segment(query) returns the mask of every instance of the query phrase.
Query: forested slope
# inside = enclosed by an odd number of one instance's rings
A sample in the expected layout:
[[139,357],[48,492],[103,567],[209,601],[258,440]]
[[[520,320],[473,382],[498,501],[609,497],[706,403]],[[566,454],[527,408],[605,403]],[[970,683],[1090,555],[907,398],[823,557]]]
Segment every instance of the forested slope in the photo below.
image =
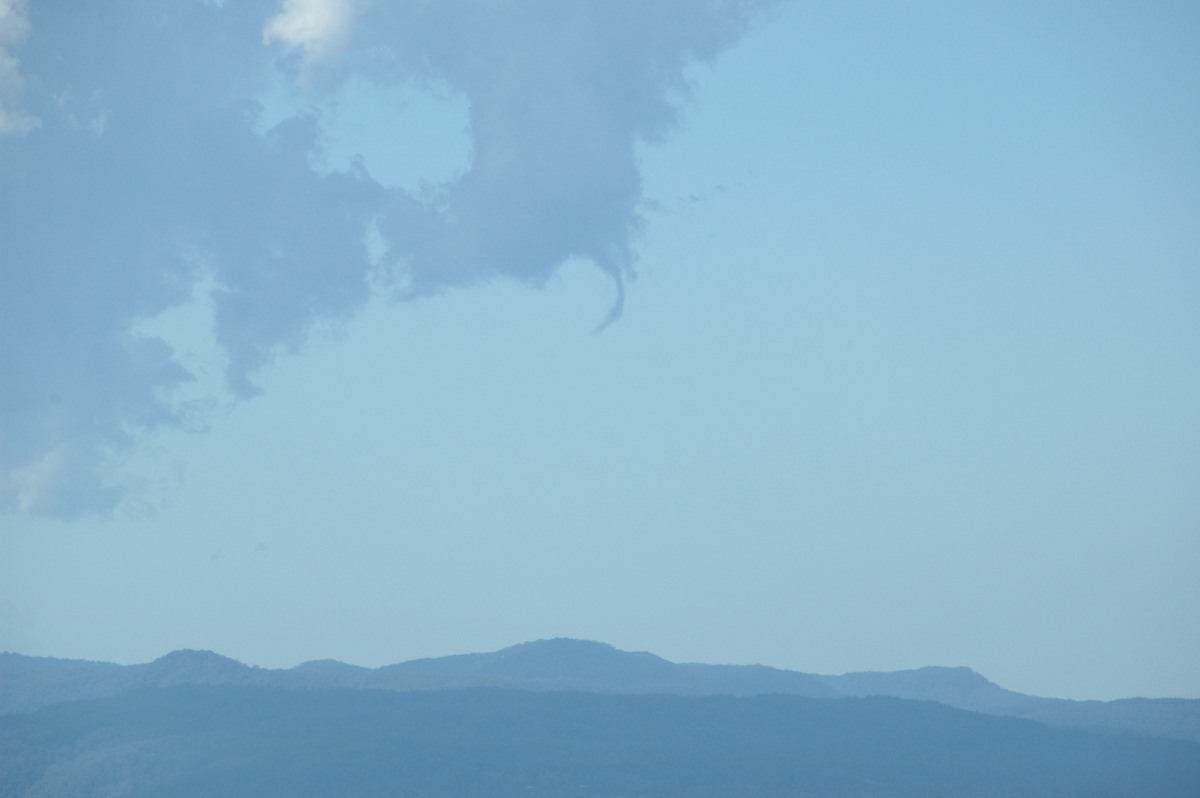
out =
[[34,798],[107,795],[158,796],[503,796],[713,796],[992,798],[1019,797],[1194,798],[1200,781],[1200,745],[1160,739],[1096,735],[958,710],[934,703],[887,698],[814,699],[789,696],[608,695],[573,691],[537,692],[482,688],[432,691],[319,690],[189,685],[137,691],[120,696],[61,704],[0,719],[0,796]]

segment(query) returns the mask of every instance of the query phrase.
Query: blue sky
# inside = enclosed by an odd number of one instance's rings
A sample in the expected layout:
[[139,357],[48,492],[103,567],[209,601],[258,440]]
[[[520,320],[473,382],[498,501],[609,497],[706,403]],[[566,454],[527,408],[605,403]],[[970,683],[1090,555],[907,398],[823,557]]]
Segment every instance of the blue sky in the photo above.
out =
[[2,0],[0,13],[0,650],[137,663],[188,646],[275,668],[325,656],[371,666],[556,636],[588,637],[682,661],[753,662],[822,673],[966,664],[1012,690],[1079,699],[1200,694],[1200,150],[1200,11],[1188,3],[986,3],[402,2],[384,6],[333,0],[90,4]]

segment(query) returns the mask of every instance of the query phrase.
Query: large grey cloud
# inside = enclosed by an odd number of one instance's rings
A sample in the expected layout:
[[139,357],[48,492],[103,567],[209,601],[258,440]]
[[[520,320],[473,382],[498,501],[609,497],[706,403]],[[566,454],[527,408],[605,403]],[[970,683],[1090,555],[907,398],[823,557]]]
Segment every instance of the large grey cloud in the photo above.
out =
[[[112,509],[124,493],[110,468],[149,429],[186,422],[189,409],[170,399],[170,390],[194,379],[167,342],[138,332],[138,323],[188,300],[201,278],[216,282],[214,337],[228,357],[228,384],[239,398],[254,394],[253,376],[278,352],[301,348],[314,323],[350,317],[382,282],[400,296],[425,295],[502,275],[539,285],[570,257],[591,259],[621,286],[632,269],[641,185],[634,153],[636,140],[662,136],[674,119],[688,61],[711,57],[736,37],[759,2],[726,0],[453,0],[380,3],[333,0],[202,2],[36,0],[7,5],[18,12],[0,49],[8,87],[0,98],[13,123],[0,144],[0,507],[67,517]],[[304,84],[324,92],[349,74],[365,74],[384,85],[418,76],[459,89],[469,102],[473,156],[465,173],[429,196],[416,197],[380,183],[363,169],[320,170],[321,118],[300,112],[263,132],[259,97],[273,68]],[[369,256],[363,237],[375,225],[388,246],[382,264]]]

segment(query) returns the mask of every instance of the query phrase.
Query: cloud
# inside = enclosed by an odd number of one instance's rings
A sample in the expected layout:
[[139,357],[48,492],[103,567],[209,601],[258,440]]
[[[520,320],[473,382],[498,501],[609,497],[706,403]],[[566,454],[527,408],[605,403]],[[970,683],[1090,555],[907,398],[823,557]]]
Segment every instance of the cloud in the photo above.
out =
[[0,137],[24,134],[38,128],[39,120],[21,110],[21,98],[24,88],[24,80],[20,71],[20,60],[12,53],[25,39],[29,34],[28,0],[0,0]]
[[[349,318],[385,283],[397,297],[430,294],[503,276],[539,286],[569,257],[588,258],[613,277],[619,295],[632,272],[641,188],[634,150],[637,140],[661,137],[676,116],[688,61],[711,57],[736,37],[756,4],[705,0],[444,0],[351,4],[347,0],[242,0],[236,3],[0,2],[0,48],[21,47],[20,118],[5,87],[9,61],[0,62],[0,105],[9,117],[41,121],[0,140],[0,508],[69,517],[110,510],[123,498],[119,464],[151,430],[192,423],[195,407],[176,398],[196,377],[166,341],[146,332],[146,321],[189,302],[199,285],[213,285],[213,336],[226,358],[226,379],[234,397],[252,397],[255,375],[280,353],[300,351],[315,325]],[[473,153],[469,168],[459,178],[421,197],[381,184],[359,165],[343,171],[323,169],[321,105],[265,124],[261,100],[280,68],[302,81],[306,60],[321,57],[340,61],[339,77],[362,74],[384,88],[415,77],[454,86],[469,102]],[[369,255],[365,239],[376,229],[387,245],[382,264]]]
[[263,35],[264,43],[281,43],[287,48],[300,50],[307,59],[319,59],[344,43],[355,4],[352,0],[284,0],[282,10],[266,23]]
[[438,3],[397,3],[376,10],[367,44],[390,48],[406,70],[429,74],[464,92],[469,101],[474,157],[469,171],[444,192],[445,213],[439,223],[415,220],[407,198],[401,199],[380,226],[404,265],[408,291],[418,295],[498,274],[537,284],[543,283],[566,258],[579,257],[593,261],[612,276],[618,292],[609,322],[620,314],[625,278],[633,273],[632,241],[643,221],[636,209],[642,193],[634,143],[661,136],[675,120],[677,101],[688,93],[684,69],[689,61],[710,58],[739,34],[754,4],[684,0],[542,0],[518,3],[448,0]]

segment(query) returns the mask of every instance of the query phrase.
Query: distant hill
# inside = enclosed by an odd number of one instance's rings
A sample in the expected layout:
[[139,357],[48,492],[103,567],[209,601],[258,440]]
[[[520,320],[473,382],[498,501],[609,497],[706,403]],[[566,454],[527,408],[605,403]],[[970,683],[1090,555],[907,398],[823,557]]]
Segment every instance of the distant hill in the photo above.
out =
[[309,661],[296,666],[293,670],[305,672],[340,673],[358,673],[369,670],[360,666],[353,665],[330,659],[323,659],[321,660]]
[[968,668],[930,667],[900,672],[815,675],[755,665],[676,664],[646,652],[625,652],[603,643],[566,639],[527,642],[498,651],[415,660],[371,670],[331,660],[313,661],[287,670],[256,669],[211,652],[178,651],[146,664],[134,666],[0,654],[0,712],[26,712],[61,701],[117,695],[141,688],[186,684],[236,685],[266,687],[413,690],[479,687],[502,687],[531,690],[743,695],[784,694],[814,698],[885,696],[938,702],[958,709],[1028,718],[1052,725],[1096,731],[1145,734],[1200,742],[1200,699],[1128,699],[1117,701],[1073,701],[1029,696],[1003,689]]
[[815,675],[755,665],[676,664],[645,652],[625,652],[603,643],[560,638],[524,643],[494,652],[415,660],[380,669],[394,672],[504,677],[537,683],[585,683],[599,689],[681,692],[706,692],[745,696],[776,693],[813,697],[883,696],[940,702],[952,707],[997,715],[1024,717],[1059,726],[1109,732],[1131,732],[1200,742],[1200,699],[1127,699],[1116,701],[1074,701],[1030,696],[1004,689],[969,668],[928,667],[896,672],[863,672],[840,675]]
[[838,693],[816,676],[760,666],[730,666],[695,664],[676,664],[646,652],[626,652],[598,642],[560,638],[524,643],[494,652],[415,660],[385,667],[381,670],[399,672],[450,673],[509,678],[531,681],[559,681],[582,682],[614,689],[649,691],[669,691],[690,690],[737,695],[782,693],[814,697],[833,697]]
[[953,668],[932,666],[917,669],[893,672],[859,672],[836,676],[817,676],[838,695],[855,696],[886,695],[903,698],[937,701],[951,706],[994,714],[1007,714],[1018,713],[1044,700],[1004,689],[969,668],[963,667]]
[[181,650],[166,655],[150,663],[126,666],[90,661],[27,656],[11,653],[0,653],[0,714],[29,712],[47,706],[68,701],[116,696],[137,690],[183,684],[226,685],[312,689],[345,688],[401,690],[425,690],[491,686],[537,691],[551,689],[606,690],[603,686],[566,680],[551,683],[471,674],[408,672],[385,669],[369,669],[330,660],[308,662],[290,669],[266,669],[249,666],[208,651]]
[[564,796],[654,796],[658,798],[918,798],[1194,798],[1200,781],[1200,744],[1131,736],[1104,736],[958,710],[932,702],[885,698],[818,699],[781,695],[745,697],[509,690],[486,688],[401,692],[357,689],[303,690],[245,686],[179,685],[45,707],[33,713],[0,715],[0,796],[71,798],[102,795],[283,797],[420,795],[465,798],[546,798]]

